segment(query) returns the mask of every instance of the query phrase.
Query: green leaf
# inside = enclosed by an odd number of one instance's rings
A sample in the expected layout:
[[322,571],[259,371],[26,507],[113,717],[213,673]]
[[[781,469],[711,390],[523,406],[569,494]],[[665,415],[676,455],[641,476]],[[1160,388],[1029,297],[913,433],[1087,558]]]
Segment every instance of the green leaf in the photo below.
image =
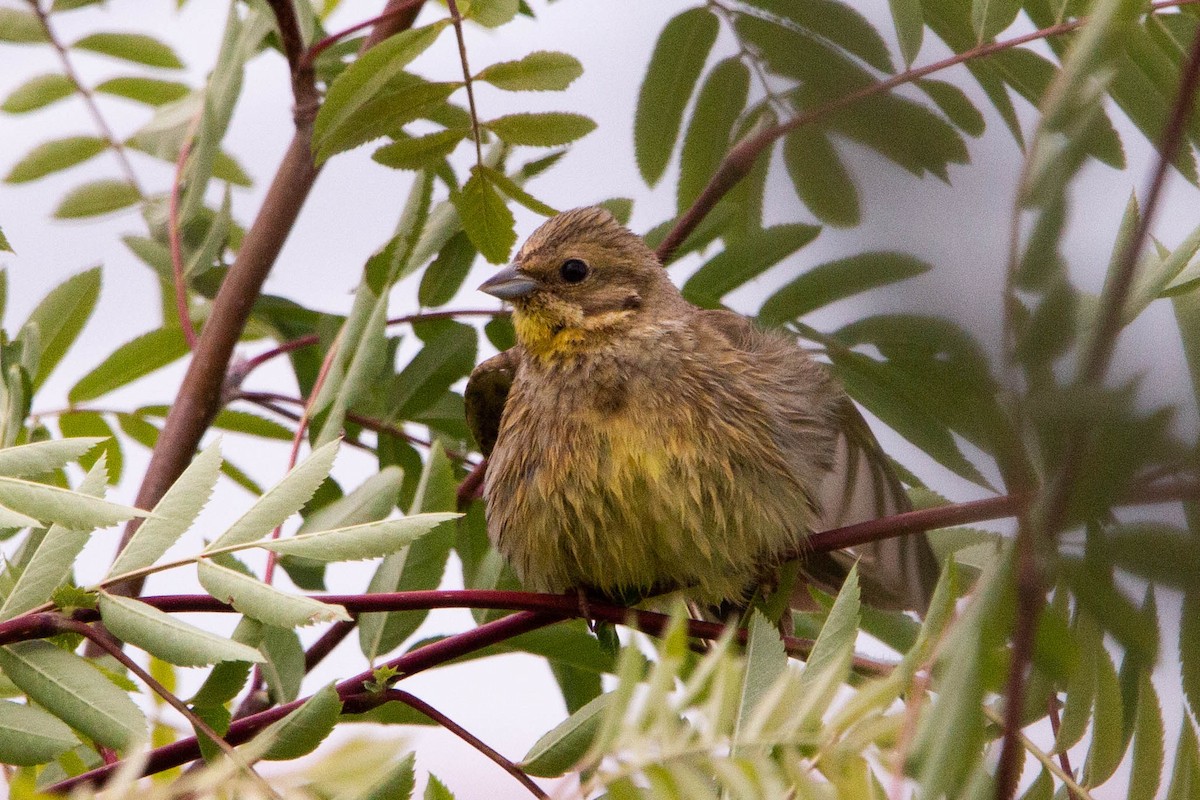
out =
[[36,391],[43,383],[73,343],[93,312],[101,286],[101,270],[97,267],[70,277],[53,289],[35,308],[22,326],[22,330],[36,328],[40,350],[37,369],[31,380],[32,388]]
[[[401,32],[368,50],[339,74],[331,84],[314,123],[313,149],[320,162],[332,155],[398,129],[403,123],[420,115],[419,107],[443,102],[454,90],[456,84],[428,84],[404,72],[404,67],[432,44],[450,21],[440,20],[433,24]],[[397,114],[397,109],[407,109],[403,114]]]
[[[215,416],[211,427],[221,430],[279,441],[292,441],[294,437],[294,432],[286,426],[267,418],[248,412],[228,409],[224,409]],[[165,411],[160,416],[166,417]]]
[[262,757],[266,760],[292,760],[311,753],[333,730],[341,711],[341,700],[332,683],[322,688],[297,709],[269,727],[260,734],[270,742],[267,750]]
[[1181,665],[1181,681],[1183,692],[1194,714],[1200,709],[1200,619],[1195,615],[1200,614],[1200,591],[1194,589],[1185,593],[1181,612],[1179,638],[1179,653]]
[[523,145],[545,147],[561,146],[576,140],[595,130],[597,123],[583,115],[565,112],[512,113],[481,124],[494,133],[503,141],[511,145]]
[[27,641],[0,648],[0,667],[10,680],[40,706],[102,745],[123,750],[147,738],[146,723],[142,713],[125,692],[108,680],[88,662],[74,654],[43,641]]
[[156,107],[180,100],[189,94],[191,89],[188,85],[179,82],[139,76],[122,76],[106,80],[97,85],[94,91],[135,101]]
[[100,439],[104,445],[97,452],[87,454],[80,459],[81,466],[89,469],[101,455],[105,457],[109,483],[114,486],[120,483],[123,467],[123,453],[115,432],[103,416],[99,412],[83,411],[77,411],[60,415],[59,427],[63,437],[78,438],[83,437]]
[[404,471],[394,466],[387,466],[368,478],[358,487],[344,496],[308,514],[297,534],[322,531],[379,521],[387,517],[395,506]]
[[766,271],[816,238],[821,229],[816,226],[794,223],[766,228],[749,237],[739,238],[728,244],[724,250],[699,268],[683,286],[682,292],[689,301],[707,307],[715,307],[721,298]]
[[911,66],[920,51],[924,28],[924,21],[920,0],[889,0],[889,6],[901,53],[906,65]]
[[[0,229],[0,252],[6,252],[15,253],[15,252],[4,233],[2,229]],[[3,305],[4,293],[0,291],[0,313],[3,309]]]
[[24,156],[14,165],[4,180],[8,183],[21,183],[31,181],[69,168],[85,161],[104,151],[107,147],[107,142],[102,138],[90,136],[77,136],[43,142]]
[[991,39],[1009,27],[1014,21],[1021,8],[1019,0],[972,0],[971,14],[972,22],[978,41],[983,42]]
[[1133,748],[1130,770],[1128,796],[1129,800],[1155,797],[1161,782],[1165,756],[1164,751],[1164,739],[1165,733],[1161,707],[1153,684],[1147,673],[1138,680],[1137,710],[1135,722]]
[[[833,0],[806,0],[800,3],[789,0],[754,0],[753,4],[827,40],[853,54],[878,70],[890,73],[894,70],[886,44],[869,20],[849,5]],[[920,28],[920,13],[918,8],[917,19]]]
[[563,91],[584,72],[579,60],[567,53],[548,51],[536,51],[516,61],[501,62],[487,67],[475,76],[475,80],[487,82],[498,88],[510,91]]
[[403,518],[369,523],[330,530],[312,532],[265,542],[261,545],[264,549],[323,562],[365,560],[385,556],[411,544],[440,524],[459,517],[458,513],[439,513],[435,514],[419,514]]
[[676,197],[677,209],[681,212],[693,204],[714,174],[731,145],[734,127],[745,106],[749,85],[749,70],[739,58],[733,57],[719,62],[708,75],[700,91],[685,136],[680,158],[680,171]]
[[838,227],[851,227],[859,223],[860,213],[857,190],[853,180],[842,163],[837,151],[824,132],[813,126],[802,126],[791,133],[784,139],[783,152],[785,166],[800,199],[819,220]]
[[519,8],[519,0],[469,0],[469,6],[464,14],[467,18],[485,27],[494,28],[509,22],[517,13]]
[[137,203],[142,197],[134,185],[122,180],[105,179],[86,183],[68,192],[55,210],[53,215],[60,219],[70,219],[92,217],[117,211]]
[[311,453],[306,459],[291,470],[283,479],[270,489],[240,518],[206,548],[205,552],[211,552],[218,549],[252,542],[265,536],[308,502],[321,484],[328,476],[337,453],[340,441],[334,440]]
[[648,185],[654,185],[663,175],[679,134],[684,110],[690,99],[719,28],[717,19],[707,8],[692,8],[674,17],[667,24],[658,39],[640,90],[634,124],[635,155],[640,173]]
[[454,195],[452,199],[462,221],[463,228],[477,249],[489,262],[498,264],[506,261],[516,240],[515,219],[505,203],[483,173],[473,169],[472,174],[460,192]]
[[[221,662],[212,669],[202,685],[190,702],[194,707],[218,707],[223,709],[225,704],[234,699],[245,685],[251,671],[251,662]],[[229,637],[231,641],[252,647],[258,646],[262,639],[265,627],[262,623],[247,617],[242,617]]]
[[260,668],[266,681],[271,700],[275,705],[293,701],[298,697],[306,671],[304,649],[295,630],[265,624],[258,650],[267,658]]
[[770,326],[797,319],[810,312],[834,302],[870,289],[890,284],[927,272],[931,267],[926,263],[906,254],[891,252],[870,252],[830,262],[813,268],[785,286],[765,302],[759,312],[759,321]]
[[[44,107],[74,94],[76,86],[63,74],[44,74],[30,79],[12,91],[0,106],[0,110],[10,113],[24,113]],[[0,9],[1,14],[8,9]],[[0,20],[0,30],[2,30],[2,20]]]
[[380,148],[372,154],[372,159],[380,164],[397,169],[415,170],[434,169],[451,153],[470,131],[456,128],[439,131],[419,137],[404,137]]
[[188,346],[179,327],[165,327],[148,332],[120,346],[101,363],[76,383],[69,391],[68,398],[73,405],[95,399],[107,393],[130,383],[174,362],[188,353]]
[[[10,619],[50,600],[54,591],[68,582],[76,560],[90,538],[90,528],[71,528],[58,524],[51,526],[32,553],[15,583],[9,590],[0,609],[0,619]],[[103,494],[107,478],[103,456],[80,482],[79,492],[81,497],[96,497]]]
[[983,116],[963,91],[951,83],[932,79],[917,80],[917,86],[927,94],[952,123],[972,137],[980,137],[985,130],[985,121]]
[[18,766],[29,766],[47,763],[53,760],[60,754],[78,745],[79,741],[68,726],[55,717],[29,704],[20,704],[8,701],[0,701],[0,763]]
[[452,384],[469,374],[475,363],[477,332],[469,325],[448,320],[442,320],[415,324],[413,329],[426,344],[392,381],[388,397],[393,412],[389,420],[409,420],[431,407],[443,397]]
[[343,607],[285,593],[242,573],[213,563],[206,559],[199,562],[197,572],[200,583],[208,593],[222,602],[226,602],[245,615],[268,624],[286,628],[293,628],[323,622],[330,622],[352,619]]
[[1169,787],[1165,800],[1194,800],[1200,780],[1200,748],[1198,748],[1196,733],[1190,718],[1184,715]]
[[190,667],[214,664],[223,661],[262,662],[263,658],[258,650],[193,626],[142,602],[125,597],[101,593],[99,603],[100,616],[108,630],[121,641],[131,644],[171,664]]
[[73,48],[86,50],[149,66],[171,69],[182,69],[185,65],[168,45],[148,35],[132,33],[108,33],[102,32],[88,35],[74,43]]
[[441,780],[432,774],[429,775],[424,796],[424,800],[454,800],[454,796]]
[[103,440],[96,437],[84,437],[42,441],[24,445],[0,449],[0,475],[11,477],[25,477],[41,475],[61,468],[72,461],[76,461]]
[[1091,740],[1084,768],[1084,785],[1090,788],[1103,784],[1110,778],[1122,760],[1126,743],[1123,735],[1122,724],[1123,716],[1121,691],[1116,670],[1106,649],[1101,646],[1092,656],[1096,663],[1096,689]]
[[489,181],[496,189],[535,213],[548,217],[556,215],[558,211],[542,202],[526,191],[515,181],[502,172],[484,165],[478,168],[487,175]]
[[170,548],[189,527],[207,503],[217,480],[221,462],[219,439],[197,455],[154,507],[153,516],[142,523],[116,557],[106,577],[109,578],[151,566]]
[[45,31],[36,14],[27,11],[10,8],[0,8],[0,42],[19,43],[41,43],[47,40]]
[[435,259],[424,272],[418,291],[418,301],[422,307],[439,307],[449,302],[461,287],[474,261],[477,252],[466,233],[459,230],[443,247]]
[[607,693],[599,696],[578,710],[541,737],[521,760],[518,765],[528,774],[537,777],[556,777],[564,774],[580,761],[590,748],[606,711],[612,700],[613,694]]

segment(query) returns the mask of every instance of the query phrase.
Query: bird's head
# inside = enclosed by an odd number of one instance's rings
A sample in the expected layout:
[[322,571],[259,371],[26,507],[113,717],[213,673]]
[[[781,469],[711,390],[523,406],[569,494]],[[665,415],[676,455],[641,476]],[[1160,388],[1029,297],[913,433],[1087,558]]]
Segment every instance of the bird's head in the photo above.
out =
[[655,255],[640,238],[625,228],[607,211],[597,206],[567,211],[548,220],[531,235],[511,264],[482,284],[479,290],[513,303],[513,320],[519,343],[533,355],[546,359],[603,347],[608,342],[639,324],[647,310],[678,296]]

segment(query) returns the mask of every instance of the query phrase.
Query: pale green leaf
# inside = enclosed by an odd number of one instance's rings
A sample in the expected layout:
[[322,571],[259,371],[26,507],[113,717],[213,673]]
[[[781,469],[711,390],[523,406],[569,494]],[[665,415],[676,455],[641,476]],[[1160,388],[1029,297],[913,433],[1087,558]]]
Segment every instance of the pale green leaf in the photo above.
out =
[[735,755],[743,724],[751,715],[768,691],[786,671],[788,660],[777,626],[764,616],[761,611],[755,609],[750,620],[746,648],[746,660],[734,735]]
[[526,773],[538,777],[556,777],[565,773],[578,763],[591,746],[603,718],[612,701],[613,693],[606,693],[595,698],[538,739],[518,764]]
[[0,106],[0,110],[10,113],[24,113],[44,107],[72,95],[75,91],[75,85],[63,74],[44,74],[30,79],[13,90]]
[[43,641],[28,641],[0,648],[0,668],[10,680],[40,706],[102,745],[123,750],[147,737],[146,721],[142,713],[125,692],[117,687],[81,657]]
[[341,712],[341,700],[332,683],[322,688],[297,709],[267,728],[261,735],[271,743],[262,757],[267,760],[291,760],[310,753],[332,732]]
[[132,518],[147,516],[147,512],[54,486],[0,476],[0,503],[17,511],[42,521],[60,524],[73,529],[89,530],[107,527]]
[[114,561],[108,573],[109,578],[151,566],[169,549],[190,526],[208,501],[217,480],[221,461],[219,439],[195,457],[187,468],[167,491],[155,507],[152,518],[143,521]]
[[68,726],[55,717],[33,706],[0,700],[0,763],[18,766],[29,766],[51,762],[61,753],[78,745],[79,741]]
[[691,97],[719,28],[717,18],[707,8],[694,8],[685,11],[671,19],[659,36],[641,87],[634,120],[634,137],[636,161],[641,175],[648,185],[654,185],[662,177],[675,146],[681,126],[684,110]]
[[462,515],[455,513],[429,513],[330,530],[307,533],[262,543],[262,548],[279,553],[325,562],[364,560],[387,555],[411,544],[438,525]]
[[298,697],[306,672],[304,647],[295,630],[266,624],[263,628],[261,641],[258,646],[266,660],[260,667],[268,688],[273,703],[280,704],[293,701]]
[[484,69],[474,78],[508,91],[563,91],[584,72],[579,60],[567,53],[548,51],[536,51],[516,61],[499,62]]
[[11,477],[26,477],[40,475],[60,468],[71,462],[76,461],[103,440],[95,437],[49,440],[0,449],[0,475]]
[[387,354],[386,318],[387,304],[386,287],[394,272],[384,277],[385,285],[374,286],[368,263],[368,275],[356,291],[353,305],[340,334],[342,343],[336,351],[327,373],[324,384],[312,405],[313,413],[323,413],[324,417],[314,444],[319,447],[334,441],[343,431],[346,413],[370,391],[375,390],[376,383],[385,375]]
[[[76,529],[56,524],[49,528],[0,607],[0,619],[12,618],[50,600],[54,591],[67,582],[77,557],[90,538],[90,528]],[[79,485],[79,496],[95,499],[103,494],[107,480],[104,455],[100,457]]]
[[263,658],[258,650],[196,627],[137,600],[101,592],[99,600],[99,608],[103,622],[109,631],[120,640],[139,648],[171,664],[189,667],[208,665],[224,661],[262,662]]
[[43,142],[26,154],[13,166],[4,180],[8,183],[22,183],[35,180],[82,163],[105,151],[108,146],[107,141],[99,137],[91,136],[74,136]]
[[206,548],[206,552],[255,541],[265,535],[299,510],[313,495],[322,482],[327,478],[338,451],[339,441],[335,440],[320,447],[294,468],[282,480],[269,490],[240,518]]
[[145,65],[171,69],[182,69],[185,65],[168,45],[153,37],[144,34],[100,32],[88,35],[73,44],[72,48],[86,50]]
[[838,688],[849,676],[859,623],[860,595],[856,564],[849,571],[808,657],[796,691],[803,701],[796,715],[807,720],[808,726],[816,725],[832,700]]
[[325,531],[379,521],[386,517],[395,506],[403,476],[403,470],[396,466],[387,466],[368,478],[358,487],[344,496],[320,508],[308,515],[298,530],[298,535],[321,531]]
[[484,127],[496,134],[501,140],[511,145],[521,145],[545,147],[554,147],[567,144],[584,136],[596,129],[596,123],[587,116],[565,112],[524,112],[506,115],[482,123]]
[[197,572],[201,584],[210,595],[223,602],[227,602],[243,614],[271,625],[287,628],[292,628],[322,622],[329,622],[352,619],[343,607],[285,593],[254,578],[205,559],[199,562]]
[[86,183],[70,191],[62,200],[54,212],[55,217],[61,219],[85,218],[114,212],[129,207],[142,199],[137,187],[123,180],[105,179]]

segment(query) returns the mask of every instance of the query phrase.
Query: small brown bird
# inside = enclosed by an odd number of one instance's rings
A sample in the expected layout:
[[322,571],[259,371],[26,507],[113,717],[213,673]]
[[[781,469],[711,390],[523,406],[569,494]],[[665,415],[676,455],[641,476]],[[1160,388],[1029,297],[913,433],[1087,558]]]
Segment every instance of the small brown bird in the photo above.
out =
[[[513,261],[479,289],[511,303],[518,344],[475,368],[466,389],[467,419],[488,462],[486,495],[489,536],[531,590],[558,592],[576,589],[622,600],[681,588],[700,605],[742,604],[811,533],[908,509],[907,497],[873,435],[839,384],[788,336],[758,329],[737,313],[699,309],[685,301],[648,245],[599,207],[567,211],[541,225]],[[925,537],[901,537],[848,552],[804,558],[800,574],[822,587],[836,589],[850,564],[858,559],[865,601],[881,607],[924,609],[938,571]]]

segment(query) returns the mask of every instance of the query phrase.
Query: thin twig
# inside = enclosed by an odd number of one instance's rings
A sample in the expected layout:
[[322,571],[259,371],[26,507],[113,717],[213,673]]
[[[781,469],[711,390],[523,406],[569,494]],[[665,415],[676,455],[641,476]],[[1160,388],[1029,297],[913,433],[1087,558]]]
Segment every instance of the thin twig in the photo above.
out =
[[469,67],[462,25],[463,19],[459,12],[456,0],[447,0],[448,7],[456,35],[472,126],[473,137],[477,156],[477,166],[481,169],[483,164],[482,149],[479,121],[474,94],[472,75]]
[[[403,690],[389,689],[382,693],[385,701],[399,702],[419,712],[452,733],[477,750],[499,766],[527,789],[535,797],[548,800],[550,796],[513,762],[428,703]],[[361,699],[367,701],[372,708],[380,703],[373,694],[356,697],[352,696],[345,699],[344,713],[354,713],[355,704]]]
[[[1048,700],[1047,712],[1051,727],[1052,733],[1057,741],[1061,724],[1059,709],[1059,701],[1055,693]],[[1058,755],[1060,765],[1065,773],[1073,775],[1073,769],[1071,765],[1068,749],[1064,749]],[[1069,790],[1070,800],[1082,800],[1074,792]]]
[[49,16],[37,0],[28,0],[29,5],[37,16],[49,43],[55,51],[66,76],[81,97],[98,130],[117,159],[119,166],[127,181],[136,191],[141,198],[145,196],[130,162],[125,147],[108,124],[100,110],[94,92],[81,80],[72,63],[68,50],[56,37],[50,25]]
[[[1064,783],[1069,791],[1083,800],[1095,800],[1091,794],[1075,780],[1073,776],[1063,771],[1059,765],[1055,763],[1052,757],[1040,748],[1019,729],[1017,738],[1020,745],[1047,769],[1052,774]],[[985,704],[983,710],[986,716],[998,725],[1004,725],[1004,717]]]

